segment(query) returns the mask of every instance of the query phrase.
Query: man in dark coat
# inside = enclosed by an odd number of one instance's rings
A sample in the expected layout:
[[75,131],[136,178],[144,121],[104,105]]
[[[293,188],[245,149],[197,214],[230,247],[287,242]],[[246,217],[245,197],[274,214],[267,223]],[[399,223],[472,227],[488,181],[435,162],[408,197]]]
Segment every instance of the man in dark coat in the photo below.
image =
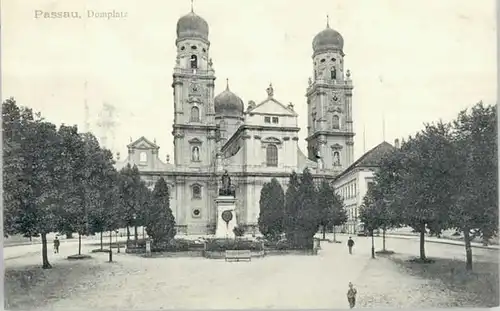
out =
[[54,242],[54,253],[59,253],[60,239],[59,241],[58,237],[55,237],[53,244]]
[[350,236],[347,242],[347,245],[349,250],[349,254],[352,254],[352,249],[355,243],[354,242]]

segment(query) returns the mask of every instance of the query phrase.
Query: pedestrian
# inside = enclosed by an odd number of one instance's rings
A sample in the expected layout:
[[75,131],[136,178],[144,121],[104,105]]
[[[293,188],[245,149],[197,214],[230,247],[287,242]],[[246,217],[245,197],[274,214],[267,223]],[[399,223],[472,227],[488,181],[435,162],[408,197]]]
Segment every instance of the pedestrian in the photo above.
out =
[[55,255],[57,253],[59,253],[59,249],[60,241],[57,236],[56,236],[53,243],[54,245],[54,251]]
[[354,242],[350,236],[347,242],[347,245],[349,250],[349,254],[352,254],[352,249],[355,243]]
[[355,307],[356,302],[356,298],[357,290],[356,290],[351,282],[349,282],[349,288],[347,293],[347,297],[350,308],[351,309]]

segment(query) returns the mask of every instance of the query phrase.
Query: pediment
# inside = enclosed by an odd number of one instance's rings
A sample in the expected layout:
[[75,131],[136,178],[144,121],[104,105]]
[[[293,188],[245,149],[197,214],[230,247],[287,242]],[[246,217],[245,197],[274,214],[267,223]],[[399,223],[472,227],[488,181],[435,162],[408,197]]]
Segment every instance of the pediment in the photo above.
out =
[[196,138],[193,138],[188,141],[190,144],[202,144],[202,141],[200,139]]
[[263,143],[267,143],[280,144],[281,142],[281,140],[275,137],[265,137],[267,138],[263,139],[262,140]]
[[333,112],[342,113],[343,111],[341,107],[339,106],[341,105],[330,105],[328,109],[328,112]]
[[340,150],[344,147],[343,146],[337,143],[333,145],[330,147],[334,150]]
[[159,149],[159,146],[155,144],[156,143],[150,141],[143,136],[131,143],[127,146],[130,149]]
[[278,101],[273,98],[270,98],[261,103],[251,110],[250,109],[249,113],[256,114],[268,114],[293,116],[297,116],[297,114],[293,111],[289,109],[284,105]]

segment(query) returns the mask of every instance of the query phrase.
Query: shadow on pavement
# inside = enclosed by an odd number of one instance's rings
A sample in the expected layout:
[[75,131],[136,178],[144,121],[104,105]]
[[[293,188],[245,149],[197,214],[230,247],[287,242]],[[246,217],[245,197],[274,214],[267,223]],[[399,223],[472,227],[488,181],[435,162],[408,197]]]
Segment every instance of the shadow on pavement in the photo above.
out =
[[104,264],[100,258],[94,258],[87,261],[65,261],[52,264],[54,268],[44,270],[38,265],[34,265],[12,268],[6,268],[4,281],[5,295],[5,309],[14,310],[28,310],[43,307],[56,301],[74,295],[78,295],[86,290],[94,288],[106,271],[112,269],[112,265]]
[[428,264],[411,261],[407,258],[400,256],[393,256],[389,258],[411,275],[431,280],[437,280],[441,282],[450,290],[459,294],[456,303],[456,307],[482,307],[491,308],[499,305],[499,267],[497,263],[487,262],[473,262],[473,272],[467,272],[465,268],[465,261],[440,258],[431,258],[436,261]]

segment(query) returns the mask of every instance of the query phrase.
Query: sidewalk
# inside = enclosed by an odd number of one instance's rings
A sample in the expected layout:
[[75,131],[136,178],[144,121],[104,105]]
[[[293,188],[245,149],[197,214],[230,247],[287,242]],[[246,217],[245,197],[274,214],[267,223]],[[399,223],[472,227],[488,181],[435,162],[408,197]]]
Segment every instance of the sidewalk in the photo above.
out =
[[[444,238],[430,237],[425,237],[425,241],[427,242],[436,243],[446,244],[451,245],[464,246],[464,242],[462,241],[453,240]],[[471,242],[471,246],[474,248],[488,249],[493,250],[500,250],[500,249],[499,245],[493,245],[485,246],[480,243],[476,242]],[[386,234],[386,238],[409,239],[415,240],[419,240],[419,236],[391,234]]]

